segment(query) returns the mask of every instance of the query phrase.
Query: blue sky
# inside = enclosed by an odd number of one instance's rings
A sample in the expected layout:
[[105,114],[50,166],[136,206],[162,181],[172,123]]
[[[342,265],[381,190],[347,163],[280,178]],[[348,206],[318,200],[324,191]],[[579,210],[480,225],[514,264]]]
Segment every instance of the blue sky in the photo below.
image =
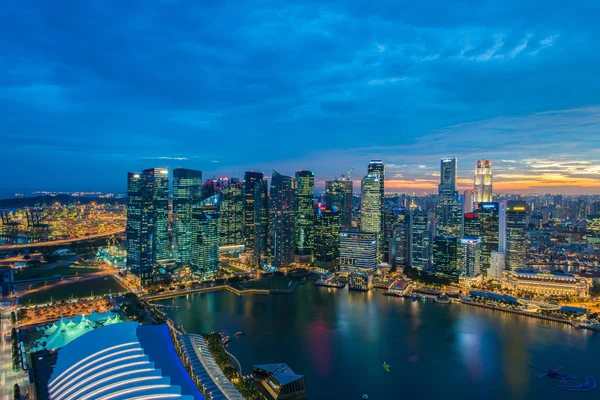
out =
[[4,165],[0,193],[22,189],[124,191],[126,172],[156,166],[198,168],[207,175],[241,176],[246,169],[292,173],[298,169],[313,169],[319,181],[330,179],[353,166],[356,180],[363,176],[370,158],[381,158],[388,165],[386,187],[401,190],[433,190],[438,179],[439,157],[458,156],[461,187],[470,187],[474,161],[479,158],[493,159],[496,189],[505,191],[585,193],[600,193],[600,101],[599,2],[503,1],[201,1],[27,1],[15,2],[0,9],[0,127]]

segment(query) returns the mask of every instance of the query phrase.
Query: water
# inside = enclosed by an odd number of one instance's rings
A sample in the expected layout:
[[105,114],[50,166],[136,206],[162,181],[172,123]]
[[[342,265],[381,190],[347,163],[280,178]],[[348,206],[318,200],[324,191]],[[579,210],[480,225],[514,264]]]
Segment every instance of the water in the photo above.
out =
[[[527,363],[549,368],[560,364],[568,374],[584,373],[600,380],[600,333],[575,329],[564,325],[457,304],[445,305],[383,296],[379,291],[365,293],[316,287],[310,283],[298,287],[293,295],[257,295],[241,297],[226,291],[193,295],[164,301],[183,309],[166,309],[169,315],[189,332],[200,333],[225,330],[233,339],[228,348],[240,361],[245,374],[250,373],[253,364],[286,362],[296,373],[306,375],[309,399],[360,399],[363,393],[368,393],[370,399],[411,398],[458,398],[468,396],[485,396],[486,400],[501,399],[570,399],[574,397],[592,399],[600,394],[600,388],[588,393],[573,393],[554,388],[551,378],[535,379]],[[385,360],[393,369],[392,373],[386,373],[382,365]],[[236,339],[234,333],[241,330],[247,335]]]

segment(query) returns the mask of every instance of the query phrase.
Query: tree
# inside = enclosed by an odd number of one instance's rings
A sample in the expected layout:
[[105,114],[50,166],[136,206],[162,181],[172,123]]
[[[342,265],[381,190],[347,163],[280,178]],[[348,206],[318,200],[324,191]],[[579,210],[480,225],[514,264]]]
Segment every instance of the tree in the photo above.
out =
[[14,387],[14,400],[19,400],[21,399],[20,388],[18,384],[15,384]]

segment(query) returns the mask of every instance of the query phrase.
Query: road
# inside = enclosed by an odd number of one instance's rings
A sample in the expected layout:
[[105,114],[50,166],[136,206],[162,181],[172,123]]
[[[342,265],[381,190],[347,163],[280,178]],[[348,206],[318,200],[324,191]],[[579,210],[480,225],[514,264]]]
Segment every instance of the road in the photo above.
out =
[[13,372],[12,359],[12,351],[11,334],[12,326],[10,322],[10,314],[13,309],[5,309],[1,311],[1,319],[0,323],[1,327],[0,333],[1,335],[0,342],[0,400],[9,400],[13,399],[13,392],[14,384],[18,383],[21,389],[21,394],[24,395],[26,387],[28,387],[28,374],[21,370],[18,372]]
[[51,247],[56,246],[60,246],[79,242],[97,239],[113,235],[121,234],[125,232],[125,229],[120,229],[118,230],[100,234],[90,235],[89,236],[70,239],[59,240],[44,242],[39,242],[22,244],[10,245],[6,245],[0,246],[0,251],[13,250],[32,248]]

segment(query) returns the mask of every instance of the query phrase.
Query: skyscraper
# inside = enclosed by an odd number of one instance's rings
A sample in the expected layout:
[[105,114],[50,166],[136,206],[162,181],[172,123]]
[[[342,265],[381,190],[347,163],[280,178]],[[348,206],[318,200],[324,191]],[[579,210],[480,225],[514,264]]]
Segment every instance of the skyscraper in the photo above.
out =
[[525,267],[526,259],[526,233],[528,213],[527,203],[523,201],[508,201],[506,209],[506,269],[510,270],[521,269]]
[[192,228],[192,212],[193,208],[200,201],[202,181],[202,172],[188,169],[178,168],[173,171],[173,217],[174,253],[177,263],[181,265],[186,265],[190,263],[191,256]]
[[220,226],[220,211],[221,194],[218,193],[201,201],[193,208],[192,215],[192,233],[191,254],[190,263],[193,275],[201,279],[208,279],[213,278],[218,270],[219,266]]
[[374,272],[377,265],[376,257],[377,255],[377,237],[375,233],[358,231],[341,231],[339,235],[340,237],[340,244],[339,267],[341,272],[364,272],[369,273]]
[[438,236],[434,238],[433,251],[434,270],[443,274],[453,276],[459,276],[460,268],[458,257],[459,238],[448,235]]
[[457,159],[453,157],[441,159],[440,182],[438,189],[438,193],[441,195],[455,195],[457,191]]
[[312,258],[314,250],[314,217],[315,213],[314,208],[314,175],[313,171],[305,171],[299,170],[295,175],[297,187],[296,206],[295,250],[300,259],[305,258],[310,262]]
[[427,212],[420,210],[414,210],[411,215],[411,233],[410,237],[411,247],[411,266],[418,269],[423,270],[429,269],[431,261],[431,227],[429,217]]
[[473,212],[464,214],[464,226],[463,233],[464,237],[481,237],[481,222],[480,217],[478,212]]
[[492,161],[488,160],[477,160],[475,168],[474,185],[474,191],[475,197],[474,201],[477,203],[492,202]]
[[326,181],[325,186],[325,203],[330,206],[337,209],[340,213],[342,227],[343,231],[352,228],[352,208],[353,186],[353,181],[349,180],[339,180],[337,179],[333,181]]
[[242,182],[235,178],[230,179],[225,177],[221,181],[221,194],[220,223],[220,246],[227,246],[244,245],[243,224],[243,215],[244,205],[243,186]]
[[460,240],[459,253],[459,265],[461,274],[468,277],[473,277],[479,275],[481,272],[481,264],[482,242],[480,238],[465,238]]
[[281,175],[277,171],[273,170],[271,181],[270,198],[270,221],[271,227],[270,242],[270,253],[272,257],[272,264],[278,268],[291,264],[294,260],[295,238],[294,234],[295,228],[296,182],[292,177]]
[[341,213],[329,205],[321,204],[315,205],[315,245],[314,262],[318,267],[326,269],[331,269],[335,266],[339,251],[339,247],[340,239],[339,235],[341,228]]
[[381,191],[380,177],[379,173],[367,174],[362,180],[361,185],[361,207],[360,226],[362,231],[375,233],[378,241],[378,248],[377,257],[381,256],[383,244],[383,213]]
[[463,211],[463,205],[461,201],[461,197],[456,195],[440,195],[436,209],[436,236],[449,235],[457,237],[462,237]]
[[473,212],[474,208],[473,201],[473,191],[471,190],[465,190],[463,194],[463,206],[464,213],[469,213]]
[[168,205],[169,174],[166,168],[144,169],[141,174],[135,173],[128,173],[128,196],[127,237],[127,267],[140,281],[141,286],[146,286],[153,281],[153,273],[156,262],[169,258]]
[[268,195],[267,184],[262,173],[251,171],[246,171],[244,179],[244,210],[243,217],[245,242],[247,251],[252,251],[253,257],[253,263],[257,265],[261,263],[268,254]]
[[500,248],[500,228],[501,224],[500,217],[500,205],[496,202],[492,202],[490,203],[479,203],[479,207],[478,211],[480,222],[482,249],[481,247],[482,259],[481,267],[482,271],[487,271],[490,265],[491,253],[493,252],[502,251]]

